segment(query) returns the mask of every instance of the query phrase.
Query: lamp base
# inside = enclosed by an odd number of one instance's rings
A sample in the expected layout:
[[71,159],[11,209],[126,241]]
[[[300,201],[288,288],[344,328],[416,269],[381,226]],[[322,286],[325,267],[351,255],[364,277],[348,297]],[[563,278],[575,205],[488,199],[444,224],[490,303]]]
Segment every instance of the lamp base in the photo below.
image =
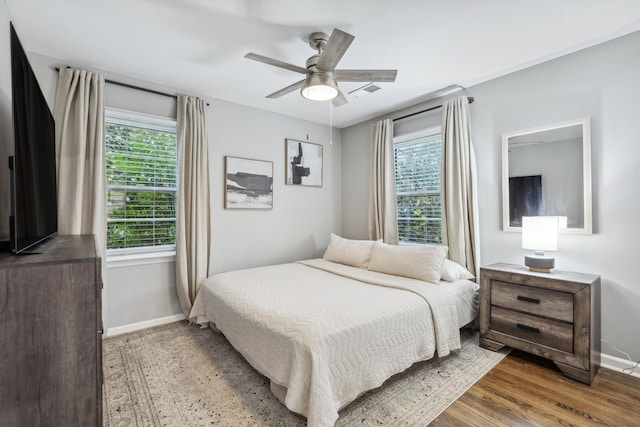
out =
[[553,270],[555,263],[555,259],[552,257],[545,257],[545,256],[536,254],[532,256],[526,255],[524,264],[529,267],[530,271],[545,273],[549,273],[552,268]]

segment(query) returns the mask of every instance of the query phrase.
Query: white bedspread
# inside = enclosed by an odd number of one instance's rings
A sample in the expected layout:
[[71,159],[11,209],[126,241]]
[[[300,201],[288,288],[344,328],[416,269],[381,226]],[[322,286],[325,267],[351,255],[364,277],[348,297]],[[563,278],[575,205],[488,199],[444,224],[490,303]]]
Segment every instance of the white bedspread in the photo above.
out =
[[[330,262],[320,259],[223,273],[212,276],[205,281],[195,301],[192,316],[204,316],[218,328],[251,365],[271,380],[274,392],[289,409],[306,416],[308,426],[333,426],[338,417],[338,410],[366,391],[378,387],[389,377],[410,367],[414,362],[431,358],[436,350],[441,357],[460,347],[458,310],[456,295],[461,289],[451,284],[435,284],[373,272]],[[478,285],[467,281],[465,294],[473,295]]]

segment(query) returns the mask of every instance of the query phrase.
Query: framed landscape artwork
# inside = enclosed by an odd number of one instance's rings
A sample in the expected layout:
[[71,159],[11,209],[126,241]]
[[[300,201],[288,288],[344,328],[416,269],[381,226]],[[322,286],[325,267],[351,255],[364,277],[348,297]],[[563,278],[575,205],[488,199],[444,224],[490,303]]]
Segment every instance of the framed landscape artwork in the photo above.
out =
[[225,209],[273,209],[273,162],[225,156]]
[[320,187],[323,183],[323,145],[290,139],[286,139],[285,144],[286,166],[286,184],[293,185],[316,186]]

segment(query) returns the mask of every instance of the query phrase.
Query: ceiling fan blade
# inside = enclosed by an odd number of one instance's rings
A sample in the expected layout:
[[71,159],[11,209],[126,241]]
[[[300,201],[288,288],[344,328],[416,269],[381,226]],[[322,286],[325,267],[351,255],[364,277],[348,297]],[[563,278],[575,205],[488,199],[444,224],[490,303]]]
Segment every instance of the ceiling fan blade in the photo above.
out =
[[334,107],[339,107],[349,102],[340,90],[336,98],[335,97],[332,101]]
[[349,82],[394,82],[397,74],[397,70],[334,70],[334,77],[336,81]]
[[246,53],[245,58],[250,59],[270,65],[286,69],[292,71],[300,73],[306,74],[308,69],[301,67],[281,61],[251,52],[247,54]]
[[278,98],[291,92],[302,87],[302,86],[305,81],[305,79],[302,80],[297,82],[291,85],[277,91],[271,94],[266,96],[266,98],[271,98],[273,99]]
[[329,38],[316,65],[317,69],[321,71],[333,71],[344,54],[354,39],[354,36],[340,30],[334,29]]

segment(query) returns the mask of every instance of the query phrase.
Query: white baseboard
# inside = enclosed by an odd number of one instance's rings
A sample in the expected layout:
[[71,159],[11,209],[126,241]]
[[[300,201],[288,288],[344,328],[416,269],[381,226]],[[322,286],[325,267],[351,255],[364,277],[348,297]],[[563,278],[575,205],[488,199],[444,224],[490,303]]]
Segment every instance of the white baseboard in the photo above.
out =
[[605,354],[601,354],[601,367],[609,369],[638,378],[640,378],[640,366],[635,369],[631,374],[628,370],[626,371],[622,371],[633,366],[633,363],[626,359],[620,358],[613,356]]
[[122,334],[139,330],[155,326],[157,326],[182,320],[186,319],[186,316],[183,314],[178,314],[170,316],[144,321],[118,327],[108,328],[106,331],[106,337]]

